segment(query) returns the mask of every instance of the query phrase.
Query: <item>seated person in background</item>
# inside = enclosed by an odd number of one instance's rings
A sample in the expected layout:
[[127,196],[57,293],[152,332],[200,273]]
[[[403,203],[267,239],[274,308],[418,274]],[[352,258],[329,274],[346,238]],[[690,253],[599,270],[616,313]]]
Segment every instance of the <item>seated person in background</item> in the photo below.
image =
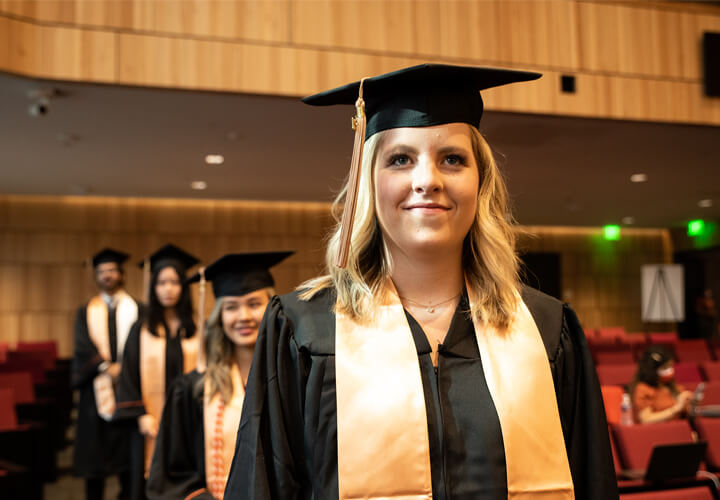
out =
[[637,423],[651,423],[683,418],[687,413],[688,406],[692,396],[691,392],[676,384],[674,377],[674,358],[672,353],[660,346],[650,346],[643,353],[638,363],[638,368],[629,388],[632,400],[634,418]]

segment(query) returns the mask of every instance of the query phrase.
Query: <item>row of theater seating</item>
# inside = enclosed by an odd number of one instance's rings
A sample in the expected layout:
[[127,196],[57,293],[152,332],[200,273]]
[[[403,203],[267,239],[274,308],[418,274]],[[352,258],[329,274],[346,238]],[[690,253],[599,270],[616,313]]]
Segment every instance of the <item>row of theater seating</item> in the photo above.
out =
[[54,342],[19,343],[13,351],[7,344],[0,344],[0,489],[2,498],[43,499],[44,483],[55,481],[57,475],[57,452],[66,446],[66,430],[70,423],[70,415],[73,402],[70,381],[70,361],[57,359],[57,349]]
[[[650,424],[629,426],[616,424],[610,425],[610,439],[621,498],[634,499],[660,499],[695,500],[720,498],[713,473],[720,471],[720,420],[699,418],[693,421],[694,429],[688,420],[679,420]],[[623,471],[646,469],[653,448],[658,445],[692,442],[698,439],[709,442],[705,465],[695,478],[682,479],[656,484],[652,484],[636,479],[624,479]]]
[[641,480],[623,480],[623,470],[641,470],[646,468],[653,448],[657,445],[692,441],[698,438],[709,441],[705,468],[713,472],[720,471],[720,419],[694,419],[692,428],[689,420],[681,420],[652,424],[624,426],[620,424],[622,398],[637,369],[637,361],[648,345],[662,345],[676,356],[675,373],[676,380],[689,390],[694,390],[701,381],[705,383],[703,404],[720,404],[720,346],[701,339],[680,340],[675,332],[649,333],[627,333],[623,327],[612,327],[585,331],[601,385],[610,432],[614,463],[622,499],[633,500],[699,500],[720,499],[717,487],[714,482],[705,476],[660,484],[648,484]]

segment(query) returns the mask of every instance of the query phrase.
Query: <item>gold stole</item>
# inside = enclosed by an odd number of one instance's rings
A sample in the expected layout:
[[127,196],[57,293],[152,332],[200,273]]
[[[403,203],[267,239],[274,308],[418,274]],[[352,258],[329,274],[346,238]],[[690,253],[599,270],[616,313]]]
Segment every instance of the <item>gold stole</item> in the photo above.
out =
[[[432,498],[427,421],[423,389],[416,349],[404,311],[393,285],[389,282],[386,303],[377,307],[373,319],[367,323],[360,324],[342,314],[336,314],[336,379],[339,500],[382,499],[423,500]],[[510,331],[500,332],[488,325],[474,326],[486,381],[500,420],[506,459],[508,498],[513,500],[574,499],[574,492],[549,362],[539,331],[526,305],[520,300]]]
[[[159,326],[159,336],[154,335],[143,325],[140,334],[140,377],[142,398],[147,414],[152,415],[159,425],[162,415],[162,411],[165,401],[165,345],[166,345],[164,328]],[[192,339],[181,339],[183,355],[183,372],[188,373],[196,367],[197,341]],[[145,436],[145,476],[147,477],[152,459],[156,439]]]
[[231,375],[233,386],[233,393],[231,403],[227,404],[223,402],[220,393],[214,395],[211,399],[207,397],[209,393],[209,380],[205,371],[204,392],[204,428],[205,472],[207,488],[217,500],[222,500],[223,494],[234,455],[237,434],[241,416],[245,392],[239,368],[236,364],[232,364]]
[[[90,300],[86,309],[86,321],[89,337],[96,347],[101,358],[105,361],[110,362],[112,358],[110,350],[108,322],[108,306],[98,294]],[[116,338],[119,361],[121,358],[124,345],[131,326],[137,318],[137,305],[128,294],[121,291],[116,294],[117,305],[116,314]],[[116,407],[115,388],[111,375],[102,372],[93,379],[93,385],[97,411],[100,417],[108,421],[112,418]]]

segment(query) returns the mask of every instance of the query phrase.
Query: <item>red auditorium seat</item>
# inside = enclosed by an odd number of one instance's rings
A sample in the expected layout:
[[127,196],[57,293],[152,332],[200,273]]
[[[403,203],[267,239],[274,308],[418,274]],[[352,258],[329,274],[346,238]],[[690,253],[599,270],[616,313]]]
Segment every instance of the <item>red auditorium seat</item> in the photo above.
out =
[[9,350],[9,343],[5,342],[0,342],[0,363],[2,363],[6,362],[7,358],[7,353]]
[[622,464],[624,469],[646,469],[653,447],[660,444],[665,444],[685,442],[693,442],[692,430],[687,420],[674,420],[674,421],[626,426],[618,425],[612,425],[613,434],[615,438]]
[[32,375],[28,372],[13,372],[9,373],[0,373],[0,389],[11,389],[14,393],[14,401],[19,404],[26,403],[31,403],[35,402],[35,394],[32,382]]
[[596,331],[596,338],[601,339],[611,339],[617,341],[619,341],[626,336],[626,332],[624,327],[608,327],[598,328]]
[[601,385],[607,385],[624,386],[630,383],[636,371],[636,364],[625,364],[623,365],[600,365],[596,366],[597,374]]
[[601,386],[601,390],[608,424],[617,424],[620,422],[621,410],[621,405],[624,392],[625,392],[623,388],[618,386]]
[[617,450],[615,443],[614,437],[610,427],[608,427],[609,434],[610,438],[611,450],[614,466],[615,474],[619,477],[622,472],[622,465]]
[[720,405],[720,381],[709,381],[705,383],[703,397],[701,404],[704,405]]
[[709,469],[715,471],[720,471],[720,419],[714,418],[695,418],[694,425],[699,435],[700,439],[708,442],[708,446],[706,458]]
[[29,372],[31,373],[34,384],[41,384],[46,382],[44,364],[43,360],[33,359],[27,359],[23,360],[13,359],[9,359],[4,363],[0,364],[0,373],[19,372]]
[[675,379],[678,383],[691,386],[693,387],[704,380],[699,369],[698,363],[694,362],[679,362],[675,364]]
[[36,342],[18,342],[16,347],[16,351],[21,352],[49,352],[53,359],[57,359],[57,345],[56,341],[38,341]]
[[678,362],[705,362],[713,360],[710,350],[706,341],[701,339],[694,339],[692,340],[678,340],[675,346],[675,353]]
[[657,332],[655,333],[648,333],[648,339],[649,343],[653,345],[659,345],[664,347],[674,353],[675,351],[675,346],[678,340],[677,333],[673,332]]
[[17,415],[15,411],[15,406],[14,391],[10,388],[6,388],[0,387],[0,431],[13,430],[17,428],[18,424],[17,419]]
[[700,368],[706,380],[711,381],[716,380],[720,380],[720,361],[709,361],[700,364]]
[[620,500],[713,500],[715,497],[710,488],[706,486],[702,487],[698,486],[699,487],[684,488],[668,490],[654,491],[649,491],[637,493],[628,493],[620,495]]
[[55,366],[55,357],[51,351],[44,350],[30,351],[16,351],[8,351],[8,361],[21,363],[26,362],[32,362],[35,360],[39,360],[42,364],[42,368],[46,371],[52,370]]
[[633,364],[634,360],[631,349],[627,346],[616,345],[616,348],[609,349],[603,348],[598,348],[594,349],[593,355],[596,365],[607,365],[612,364],[616,365]]

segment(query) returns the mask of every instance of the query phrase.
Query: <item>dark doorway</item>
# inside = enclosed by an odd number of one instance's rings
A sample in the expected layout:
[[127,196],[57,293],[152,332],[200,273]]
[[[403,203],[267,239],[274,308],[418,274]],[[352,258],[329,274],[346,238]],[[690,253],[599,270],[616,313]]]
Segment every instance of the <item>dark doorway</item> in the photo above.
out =
[[[718,338],[718,317],[717,304],[720,299],[720,247],[706,249],[676,252],[674,256],[675,262],[683,265],[685,286],[685,321],[678,323],[678,334],[684,338]],[[708,302],[707,293],[711,297]],[[710,311],[714,310],[714,314]]]
[[520,255],[522,263],[520,272],[521,280],[527,285],[537,289],[562,301],[561,264],[561,257],[560,253],[529,252]]

